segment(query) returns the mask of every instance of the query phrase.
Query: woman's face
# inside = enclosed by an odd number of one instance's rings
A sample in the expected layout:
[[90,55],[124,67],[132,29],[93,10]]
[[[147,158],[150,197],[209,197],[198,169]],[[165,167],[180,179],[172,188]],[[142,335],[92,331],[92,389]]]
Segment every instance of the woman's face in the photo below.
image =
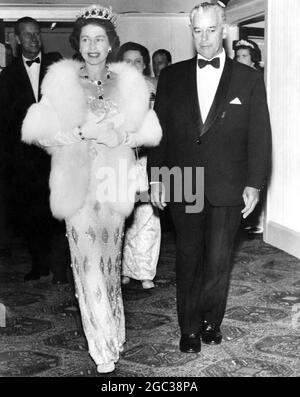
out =
[[90,24],[83,27],[81,31],[79,45],[79,50],[84,60],[88,64],[93,65],[97,65],[106,62],[107,57],[111,48],[108,37],[105,30],[102,27],[95,25]]
[[236,60],[241,63],[249,66],[254,67],[254,63],[252,62],[251,57],[250,50],[246,49],[238,49],[236,55]]
[[142,75],[146,66],[144,62],[143,57],[139,51],[133,50],[128,50],[130,51],[126,51],[123,56],[123,61],[134,66]]

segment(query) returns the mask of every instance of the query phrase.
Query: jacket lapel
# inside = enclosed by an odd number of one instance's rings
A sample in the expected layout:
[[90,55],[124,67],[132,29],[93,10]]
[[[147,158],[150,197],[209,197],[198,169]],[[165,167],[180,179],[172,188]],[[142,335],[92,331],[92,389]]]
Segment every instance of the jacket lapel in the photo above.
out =
[[18,83],[22,93],[27,96],[28,103],[32,103],[36,102],[35,99],[34,94],[29,77],[26,70],[24,65],[22,56],[21,55],[18,59],[18,67],[17,65],[18,72],[17,79],[19,83]]
[[221,112],[225,104],[225,102],[228,92],[231,80],[232,70],[232,61],[230,58],[226,57],[225,65],[215,97],[209,113],[202,130],[201,135],[207,133],[214,123]]
[[197,56],[190,61],[189,67],[187,71],[187,83],[186,87],[188,93],[190,93],[188,100],[189,102],[189,107],[191,114],[191,122],[195,127],[199,131],[201,131],[203,127],[203,123],[199,103],[197,85],[197,77],[196,68]]
[[45,75],[47,70],[48,64],[46,63],[45,54],[41,53],[41,63],[39,77],[39,84],[38,97],[38,101],[42,100],[41,99],[41,83]]

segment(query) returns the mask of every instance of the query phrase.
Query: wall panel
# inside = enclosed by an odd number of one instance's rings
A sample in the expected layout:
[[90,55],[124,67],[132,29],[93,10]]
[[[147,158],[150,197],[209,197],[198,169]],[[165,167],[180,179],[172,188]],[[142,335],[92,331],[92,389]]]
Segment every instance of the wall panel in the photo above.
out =
[[267,38],[267,85],[273,133],[273,170],[267,204],[267,226],[266,241],[295,255],[300,257],[300,121],[299,111],[300,107],[300,46],[298,38],[300,31],[299,21],[300,15],[300,0],[289,0],[285,2],[278,0],[268,1],[266,18]]

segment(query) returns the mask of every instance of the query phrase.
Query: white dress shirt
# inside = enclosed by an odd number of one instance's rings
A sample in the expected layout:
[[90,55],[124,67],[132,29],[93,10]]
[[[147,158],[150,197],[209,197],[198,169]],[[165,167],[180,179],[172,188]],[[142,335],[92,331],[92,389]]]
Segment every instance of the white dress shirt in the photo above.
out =
[[[217,69],[210,65],[208,65],[201,69],[198,66],[198,61],[197,64],[197,79],[198,97],[201,114],[203,123],[205,123],[206,119],[208,115],[216,94],[217,90],[224,68],[226,57],[225,51],[223,48],[222,52],[214,57],[215,58],[220,57],[220,68]],[[207,59],[198,54],[198,59]]]
[[[39,82],[40,68],[41,64],[39,63],[34,63],[29,67],[26,63],[27,60],[30,60],[22,56],[25,68],[29,77],[34,94],[36,101],[37,102],[38,102]],[[39,57],[41,62],[41,53],[39,53],[36,58]]]

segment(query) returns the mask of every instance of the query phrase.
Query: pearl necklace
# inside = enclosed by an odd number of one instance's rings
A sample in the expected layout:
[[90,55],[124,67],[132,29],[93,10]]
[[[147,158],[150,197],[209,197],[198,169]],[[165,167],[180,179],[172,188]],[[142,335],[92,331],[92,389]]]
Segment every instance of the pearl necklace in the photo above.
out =
[[[88,75],[86,74],[85,73],[82,77],[83,79],[96,86],[97,90],[97,99],[99,100],[103,100],[104,98],[104,94],[103,81],[101,80],[94,80],[90,79]],[[110,78],[110,71],[108,67],[109,66],[105,66],[106,70],[106,79],[109,80]],[[82,67],[81,70],[85,71],[85,67]]]

